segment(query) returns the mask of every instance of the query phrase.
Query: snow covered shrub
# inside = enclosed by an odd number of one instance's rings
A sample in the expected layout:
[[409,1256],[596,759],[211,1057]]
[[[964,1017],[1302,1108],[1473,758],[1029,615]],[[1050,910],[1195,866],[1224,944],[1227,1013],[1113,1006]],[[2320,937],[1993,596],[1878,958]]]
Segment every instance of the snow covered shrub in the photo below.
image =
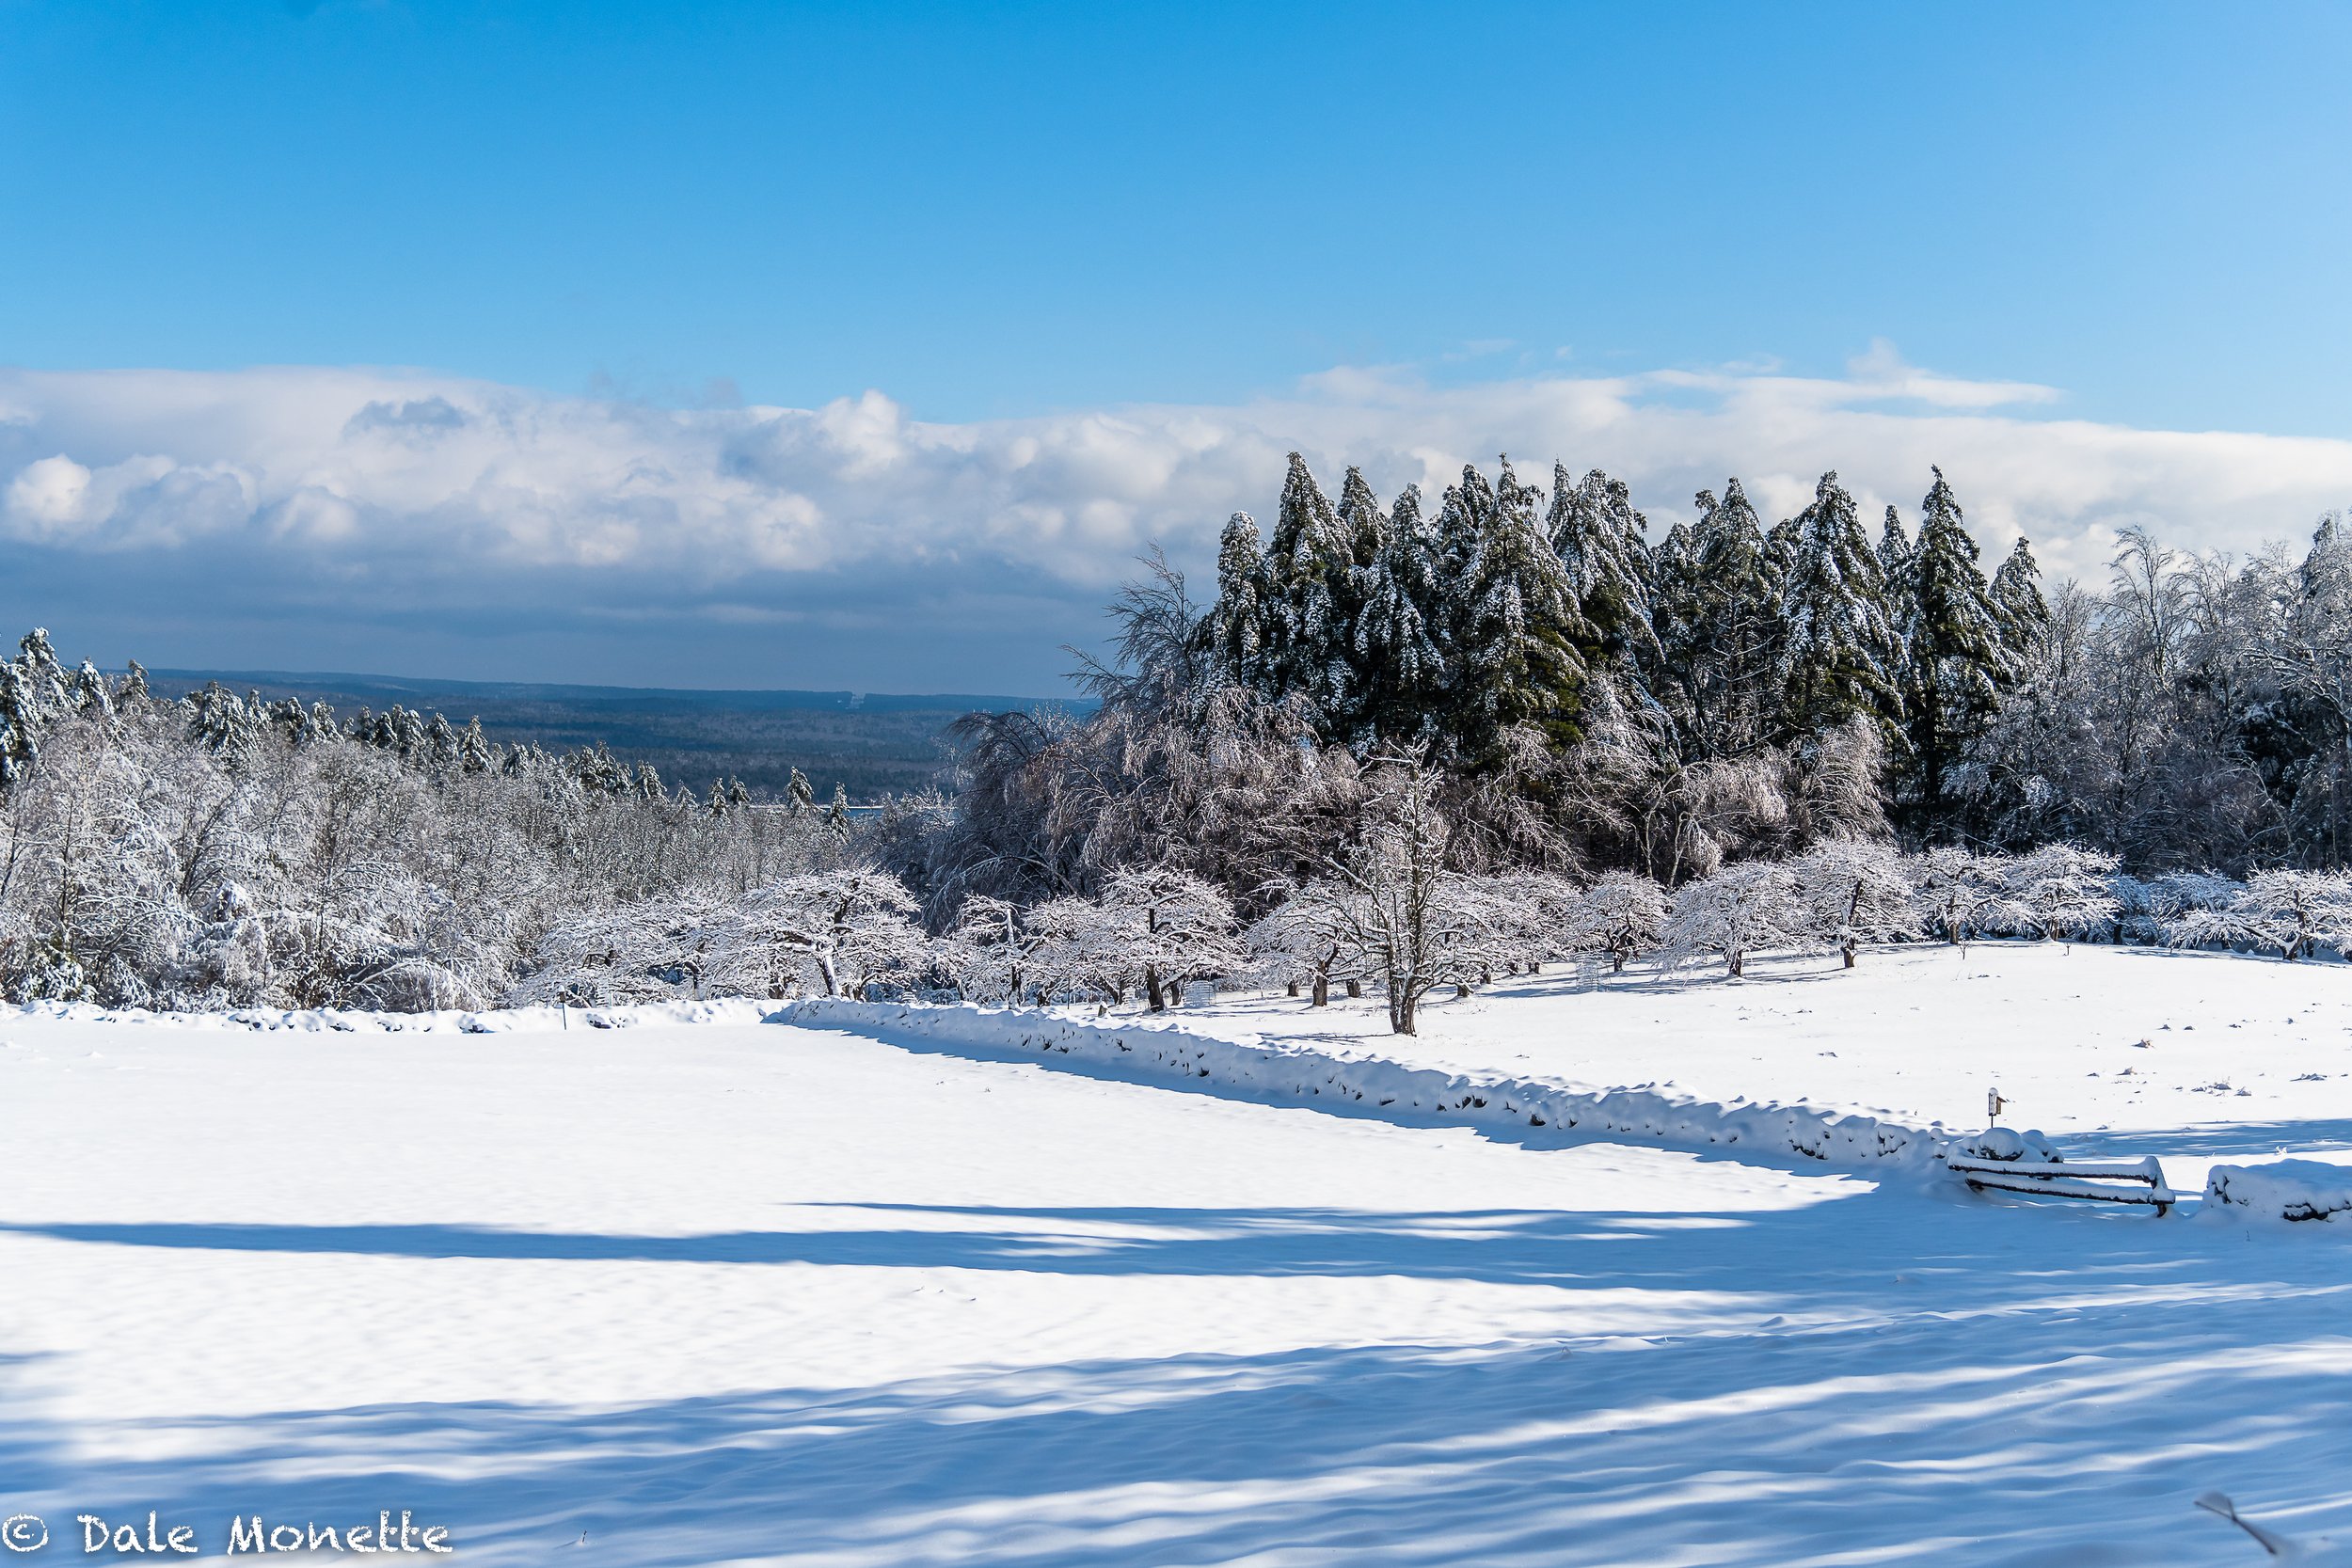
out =
[[559,920],[541,940],[532,957],[526,975],[508,993],[509,1004],[622,1005],[668,999],[684,990],[698,997],[703,995],[724,912],[711,898],[690,896],[659,897],[568,915]]
[[1340,938],[1341,964],[1379,978],[1387,999],[1391,1032],[1415,1034],[1419,1006],[1441,984],[1466,990],[1494,966],[1501,944],[1489,925],[1495,906],[1474,880],[1448,867],[1447,853],[1454,828],[1438,802],[1441,778],[1418,753],[1385,757],[1367,777],[1367,820],[1360,839],[1325,857],[1326,876],[1296,892]]
[[2201,905],[2185,908],[2169,925],[2169,936],[2176,946],[2248,946],[2275,952],[2292,961],[2326,946],[2343,953],[2352,946],[2352,876],[2298,871],[2267,871],[2256,873],[2221,906]]
[[2203,1202],[2209,1212],[2241,1217],[2301,1222],[2335,1222],[2339,1216],[2352,1216],[2352,1167],[2308,1160],[2278,1160],[2253,1165],[2215,1164],[2209,1168]]
[[834,871],[787,878],[756,891],[724,923],[711,947],[711,969],[735,993],[780,998],[796,990],[817,990],[821,995],[864,997],[878,981],[914,976],[927,967],[933,956],[918,924],[919,904],[896,877],[868,867],[855,866]]
[[1023,915],[1023,927],[1030,940],[1031,992],[1041,1004],[1061,995],[1097,996],[1113,1005],[1121,1003],[1136,977],[1128,963],[1129,952],[1101,904],[1084,897],[1069,896],[1036,904]]
[[1471,879],[1465,891],[1479,906],[1480,919],[1491,955],[1490,963],[1508,972],[1538,973],[1544,960],[1569,950],[1569,933],[1581,895],[1566,879],[1545,873],[1532,872]]
[[1027,983],[1034,975],[1033,956],[1039,938],[1025,923],[1021,910],[1008,901],[984,895],[972,895],[963,899],[940,954],[964,1000],[1018,1005],[1028,993]]
[[1295,996],[1303,983],[1311,986],[1312,1006],[1328,1006],[1332,979],[1361,979],[1360,974],[1343,966],[1343,960],[1358,955],[1348,940],[1349,922],[1343,917],[1346,894],[1322,882],[1280,888],[1280,901],[1242,934],[1251,972],[1266,982],[1282,985]]
[[12,990],[24,1000],[72,1002],[86,999],[92,993],[82,965],[67,948],[44,942],[35,947]]
[[1746,954],[1759,948],[1798,944],[1804,940],[1806,929],[1795,875],[1788,866],[1776,863],[1750,862],[1728,866],[1712,877],[1679,888],[1661,933],[1662,944],[1678,961],[1705,954],[1722,956],[1732,977],[1742,975]]
[[2111,883],[2118,865],[2113,856],[2070,845],[2054,843],[2003,866],[2005,893],[2018,918],[2043,940],[2094,939],[2111,932],[2120,907]]
[[2163,922],[2155,908],[2156,889],[2153,884],[2120,871],[2107,879],[2107,890],[2117,905],[2112,929],[2115,942],[2154,946],[2163,941]]
[[1234,940],[1236,921],[1230,898],[1198,875],[1164,867],[1123,869],[1108,879],[1099,901],[1104,927],[1102,939],[1117,953],[1120,972],[1139,976],[1150,1011],[1164,1011],[1171,985],[1235,974],[1246,962],[1246,956]]
[[1835,840],[1819,844],[1790,863],[1799,915],[1806,940],[1836,947],[1847,969],[1854,966],[1857,948],[1861,943],[1892,941],[1914,933],[1917,917],[1911,870],[1890,847],[1867,841]]
[[1914,863],[1919,906],[1930,929],[1942,934],[1947,942],[1956,943],[1979,933],[2010,934],[2029,919],[2010,895],[2008,858],[1997,854],[1974,854],[1954,846],[1931,849]]
[[1628,959],[1657,947],[1669,911],[1666,891],[1651,879],[1633,872],[1611,872],[1600,877],[1581,891],[1567,914],[1565,935],[1571,952],[1606,954],[1611,959],[1613,972],[1621,973]]

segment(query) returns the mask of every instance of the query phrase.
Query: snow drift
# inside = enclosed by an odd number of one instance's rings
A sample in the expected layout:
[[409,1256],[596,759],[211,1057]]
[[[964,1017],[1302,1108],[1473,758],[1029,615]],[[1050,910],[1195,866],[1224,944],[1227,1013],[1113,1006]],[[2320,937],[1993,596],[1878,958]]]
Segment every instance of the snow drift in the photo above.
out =
[[1343,1102],[1347,1107],[1496,1127],[1572,1129],[1628,1134],[1690,1146],[1734,1146],[1773,1157],[1792,1154],[1838,1165],[1928,1165],[1941,1153],[1946,1134],[1940,1127],[1918,1128],[1859,1115],[1839,1116],[1808,1106],[1770,1103],[1722,1104],[1649,1089],[1577,1090],[1558,1085],[1456,1074],[1374,1058],[1344,1058],[1268,1039],[1251,1045],[1197,1035],[1176,1024],[1084,1022],[1027,1009],[989,1008],[968,1004],[920,1006],[820,998],[791,1002],[768,1021],[799,1027],[834,1028],[996,1052],[1033,1052],[1150,1076],[1201,1080],[1258,1096]]
[[2205,1212],[2245,1218],[2328,1222],[2352,1212],[2352,1167],[2308,1160],[2281,1160],[2256,1165],[2216,1164],[2210,1168],[2204,1196]]

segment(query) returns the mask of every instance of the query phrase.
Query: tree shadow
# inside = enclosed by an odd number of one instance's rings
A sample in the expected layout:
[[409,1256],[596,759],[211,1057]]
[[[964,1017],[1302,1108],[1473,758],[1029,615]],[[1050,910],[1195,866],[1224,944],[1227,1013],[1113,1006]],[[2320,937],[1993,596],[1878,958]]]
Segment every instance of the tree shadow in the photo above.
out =
[[[1038,1272],[1363,1271],[1647,1292],[1668,1332],[1448,1347],[1311,1342],[1264,1354],[1073,1360],[843,1387],[778,1386],[624,1407],[476,1402],[299,1411],[194,1423],[203,1453],[150,1463],[13,1413],[0,1422],[0,1449],[72,1455],[11,1487],[12,1506],[174,1516],[367,1519],[386,1506],[453,1527],[465,1561],[541,1564],[586,1532],[596,1560],[644,1568],[719,1562],[1006,1566],[1338,1561],[1368,1564],[1887,1561],[2073,1564],[2243,1560],[2239,1542],[2218,1528],[2202,1537],[2186,1497],[2212,1485],[2313,1528],[2352,1520],[2330,1478],[2352,1465],[2352,1364],[2341,1332],[2352,1287],[2332,1246],[2136,1217],[1893,1198],[1708,1215],[1453,1213],[1353,1215],[1334,1211],[858,1206],[919,1221],[967,1220],[977,1240],[914,1229],[891,1240],[909,1267],[965,1266],[971,1252],[1106,1224],[1139,1233],[1113,1254],[995,1259]],[[467,1227],[18,1227],[113,1244],[373,1246],[395,1256],[548,1257],[529,1239]],[[741,1238],[559,1238],[566,1255],[744,1262]]]

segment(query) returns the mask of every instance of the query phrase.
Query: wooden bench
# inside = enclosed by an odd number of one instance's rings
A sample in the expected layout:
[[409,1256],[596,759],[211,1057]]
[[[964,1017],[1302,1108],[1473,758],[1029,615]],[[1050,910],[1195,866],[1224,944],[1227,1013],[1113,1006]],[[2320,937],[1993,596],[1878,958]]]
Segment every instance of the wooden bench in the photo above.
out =
[[2152,1206],[2161,1218],[2178,1200],[2167,1184],[2159,1164],[2153,1156],[2130,1162],[2044,1163],[2028,1161],[1995,1161],[1947,1155],[1946,1167],[1962,1176],[1973,1191],[1991,1189],[2029,1195]]

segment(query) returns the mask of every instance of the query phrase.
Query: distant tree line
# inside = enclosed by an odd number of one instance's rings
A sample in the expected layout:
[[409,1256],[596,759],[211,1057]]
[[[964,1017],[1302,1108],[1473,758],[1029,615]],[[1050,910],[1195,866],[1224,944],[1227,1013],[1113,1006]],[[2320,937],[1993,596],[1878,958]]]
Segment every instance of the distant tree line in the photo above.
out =
[[1951,487],[1935,473],[1914,531],[1890,508],[1874,541],[1833,473],[1797,515],[1766,527],[1736,481],[1657,539],[1619,482],[1555,468],[1549,493],[1470,468],[1432,510],[1413,489],[1384,505],[1352,470],[1334,503],[1295,457],[1272,533],[1237,515],[1223,533],[1216,600],[1202,607],[1163,559],[1115,599],[1116,649],[1078,673],[1097,706],[969,716],[946,786],[853,815],[839,789],[821,806],[802,776],[771,804],[726,780],[698,796],[595,747],[556,755],[402,708],[353,715],[210,687],[177,701],[60,660],[38,630],[0,668],[0,988],[11,998],[169,1007],[460,1007],[699,996],[894,993],[1175,1006],[1199,980],[1379,991],[1394,1028],[1410,1031],[1423,999],[1555,960],[1712,954],[1736,975],[1752,951],[1990,935],[2181,943],[2313,956],[2352,942],[2352,543],[2330,515],[2302,555],[2184,556],[2126,531],[2104,585],[2043,587],[2022,539],[1988,578]]
[[1555,467],[1549,493],[1522,483],[1506,460],[1493,480],[1472,467],[1430,509],[1414,487],[1384,505],[1354,469],[1333,501],[1294,455],[1271,533],[1238,514],[1223,531],[1215,602],[1200,608],[1164,561],[1112,606],[1122,631],[1118,657],[1082,672],[1103,707],[1085,722],[1023,714],[972,719],[958,813],[926,874],[933,890],[1022,899],[1080,890],[1118,864],[1184,863],[1242,898],[1311,863],[1348,814],[1349,776],[1376,759],[1413,755],[1438,770],[1462,867],[1640,872],[1673,886],[1740,859],[1786,857],[1824,840],[1874,838],[2013,853],[2065,841],[2114,855],[2133,872],[2343,867],[2352,840],[2352,544],[2331,514],[2299,561],[2280,546],[2242,562],[2173,552],[2138,530],[2125,531],[2105,584],[2044,586],[2022,537],[1988,577],[1952,485],[1933,472],[1914,529],[1890,506],[1872,538],[1834,472],[1798,514],[1767,526],[1735,479],[1657,538],[1620,481]]
[[[819,807],[803,781],[772,808],[755,808],[740,785],[717,782],[707,796],[666,789],[650,767],[624,768],[600,747],[555,756],[530,746],[495,747],[479,728],[398,709],[340,721],[325,705],[251,701],[214,685],[176,702],[156,699],[138,665],[114,682],[87,663],[68,671],[38,629],[0,667],[0,984],[10,997],[206,1010],[248,1007],[474,1008],[560,990],[543,980],[549,965],[569,965],[584,996],[599,990],[599,970],[637,963],[634,948],[582,938],[614,911],[658,904],[745,905],[796,878],[851,875],[861,856],[844,800]],[[802,959],[761,958],[770,972],[797,979]],[[897,831],[903,814],[896,807],[868,832]]]

